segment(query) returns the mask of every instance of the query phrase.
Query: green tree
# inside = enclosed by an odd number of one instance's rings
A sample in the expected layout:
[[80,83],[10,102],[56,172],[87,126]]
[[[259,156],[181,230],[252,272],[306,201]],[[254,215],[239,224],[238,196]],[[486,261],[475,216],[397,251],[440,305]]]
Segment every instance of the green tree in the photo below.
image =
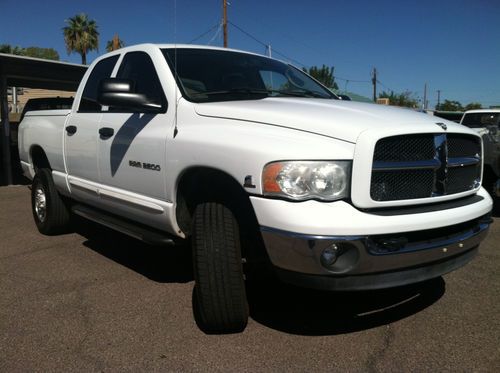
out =
[[379,94],[379,98],[388,98],[390,105],[403,107],[407,107],[414,108],[418,107],[418,100],[411,91],[407,91],[400,93],[396,93],[392,91],[388,92],[384,91]]
[[55,60],[59,60],[59,54],[55,49],[51,48],[44,48],[32,46],[24,48],[17,46],[13,47],[8,44],[0,44],[0,53],[4,53],[24,56],[40,58],[45,59]]
[[320,82],[329,88],[338,89],[338,85],[335,81],[334,73],[334,67],[329,67],[325,65],[322,65],[321,69],[316,66],[311,66],[309,69],[303,68],[303,71],[307,73]]
[[468,104],[467,104],[464,109],[466,110],[470,110],[481,109],[482,107],[482,105],[480,103],[476,102],[472,102]]
[[445,100],[444,102],[439,105],[436,105],[436,110],[443,111],[464,111],[464,109],[460,102],[456,101],[449,100]]
[[27,56],[39,58],[53,60],[59,60],[59,55],[57,51],[55,49],[51,48],[43,48],[32,46],[25,48],[24,53]]
[[67,25],[63,29],[64,38],[68,54],[75,52],[80,53],[82,60],[82,64],[87,64],[87,52],[94,50],[98,50],[99,40],[99,36],[98,27],[95,21],[88,18],[88,15],[84,13],[80,13],[66,20]]
[[125,44],[118,36],[119,35],[115,35],[112,40],[109,40],[106,45],[106,51],[109,52],[122,48],[126,45]]
[[1,44],[0,47],[0,53],[12,54],[17,55],[24,55],[24,48],[22,48],[18,46],[12,47],[11,45],[7,44]]

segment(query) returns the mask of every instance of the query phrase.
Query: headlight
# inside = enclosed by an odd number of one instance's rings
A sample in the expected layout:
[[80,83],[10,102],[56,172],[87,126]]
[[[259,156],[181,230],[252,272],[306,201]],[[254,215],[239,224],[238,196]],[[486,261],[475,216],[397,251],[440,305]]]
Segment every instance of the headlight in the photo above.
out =
[[263,173],[263,189],[265,195],[271,195],[282,196],[297,200],[313,199],[315,198],[323,200],[335,200],[348,197],[349,193],[349,184],[351,165],[352,161],[285,161],[281,162],[274,162],[265,166]]

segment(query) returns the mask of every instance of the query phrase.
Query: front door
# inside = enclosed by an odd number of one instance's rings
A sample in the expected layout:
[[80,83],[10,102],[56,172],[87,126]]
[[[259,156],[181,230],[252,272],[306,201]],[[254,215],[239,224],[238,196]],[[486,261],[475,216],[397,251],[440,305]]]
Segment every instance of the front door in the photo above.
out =
[[101,131],[98,141],[99,155],[99,168],[101,188],[101,199],[108,209],[133,219],[156,226],[162,225],[166,212],[164,207],[166,202],[166,145],[173,119],[172,110],[167,113],[167,102],[153,62],[148,54],[143,52],[129,52],[124,56],[116,77],[131,80],[135,83],[135,92],[144,94],[152,101],[162,106],[162,113],[154,114],[135,112],[121,108],[110,107],[102,116],[99,127]]

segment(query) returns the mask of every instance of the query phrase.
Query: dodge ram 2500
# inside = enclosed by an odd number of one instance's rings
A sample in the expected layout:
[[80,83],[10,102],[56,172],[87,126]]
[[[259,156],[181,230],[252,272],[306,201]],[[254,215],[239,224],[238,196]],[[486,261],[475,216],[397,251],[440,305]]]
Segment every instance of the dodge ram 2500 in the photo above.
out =
[[24,173],[32,179],[32,210],[39,232],[50,235],[66,230],[74,213],[150,243],[171,244],[187,239],[192,248],[195,283],[193,305],[198,322],[206,332],[236,332],[245,328],[249,314],[245,283],[257,262],[267,261],[281,280],[302,286],[332,290],[360,290],[375,289],[425,281],[461,267],[475,255],[489,228],[492,199],[482,187],[482,139],[470,128],[409,110],[341,100],[311,77],[291,65],[259,55],[232,50],[184,45],[142,45],[124,48],[96,59],[84,76],[70,110],[29,111],[20,125],[19,139],[20,157]]

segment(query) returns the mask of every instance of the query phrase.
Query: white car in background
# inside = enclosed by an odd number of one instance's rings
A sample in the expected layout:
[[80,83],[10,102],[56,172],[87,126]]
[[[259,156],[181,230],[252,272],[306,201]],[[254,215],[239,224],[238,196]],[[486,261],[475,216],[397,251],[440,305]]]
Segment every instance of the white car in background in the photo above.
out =
[[478,109],[465,112],[460,123],[475,130],[483,139],[484,167],[483,184],[496,200],[497,203],[500,196],[500,109]]

